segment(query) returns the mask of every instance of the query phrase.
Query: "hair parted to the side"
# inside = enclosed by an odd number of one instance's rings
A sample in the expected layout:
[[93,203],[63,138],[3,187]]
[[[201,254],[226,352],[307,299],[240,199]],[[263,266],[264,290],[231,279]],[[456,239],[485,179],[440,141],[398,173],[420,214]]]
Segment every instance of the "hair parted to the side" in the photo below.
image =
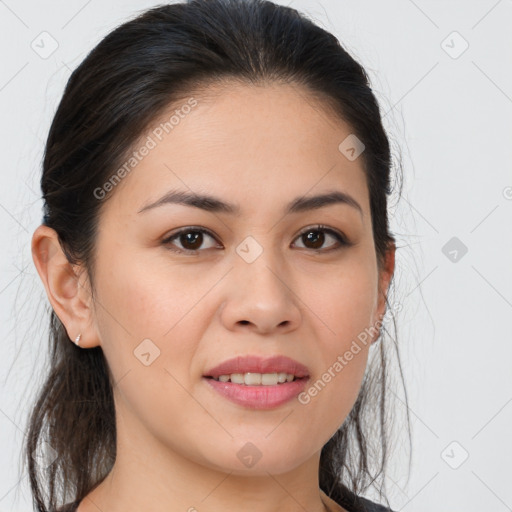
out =
[[[289,83],[302,87],[326,105],[336,117],[344,120],[366,147],[362,155],[369,193],[373,233],[378,264],[382,264],[389,243],[395,242],[388,225],[388,197],[391,193],[391,152],[376,100],[363,67],[343,48],[335,37],[295,10],[263,0],[192,0],[153,8],[113,30],[89,54],[70,76],[50,129],[44,154],[41,184],[44,203],[44,224],[54,229],[70,262],[83,264],[88,273],[94,297],[94,253],[97,224],[103,203],[93,192],[107,182],[151,123],[171,106],[214,83],[227,85],[234,80],[243,84]],[[65,503],[81,500],[108,475],[116,458],[116,431],[112,376],[100,347],[81,349],[70,340],[62,323],[52,310],[50,321],[50,371],[30,413],[23,455],[28,468],[34,505],[39,512],[54,512]],[[355,404],[342,426],[321,450],[319,479],[321,489],[339,504],[364,509],[356,495],[373,486],[385,500],[385,480],[390,444],[389,425],[393,414],[388,407],[389,351],[400,361],[397,342],[383,326]],[[45,440],[58,456],[48,468],[40,468],[32,455]],[[399,362],[402,385],[404,380]]]

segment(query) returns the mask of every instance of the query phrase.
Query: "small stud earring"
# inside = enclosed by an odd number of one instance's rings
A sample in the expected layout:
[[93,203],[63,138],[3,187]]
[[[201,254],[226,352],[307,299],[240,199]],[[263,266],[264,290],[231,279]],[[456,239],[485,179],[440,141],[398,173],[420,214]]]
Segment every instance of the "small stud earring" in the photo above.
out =
[[77,346],[80,346],[79,343],[81,337],[81,333],[76,337],[75,341],[74,341]]

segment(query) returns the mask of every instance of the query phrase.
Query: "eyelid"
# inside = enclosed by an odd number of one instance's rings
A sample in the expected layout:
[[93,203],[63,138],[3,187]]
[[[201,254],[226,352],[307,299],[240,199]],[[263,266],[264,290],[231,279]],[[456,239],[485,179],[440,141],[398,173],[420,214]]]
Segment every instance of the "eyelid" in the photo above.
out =
[[[314,224],[304,228],[295,236],[294,240],[300,237],[304,234],[311,231],[321,231],[334,237],[341,246],[325,249],[314,249],[304,248],[313,252],[325,253],[353,245],[343,232],[322,224]],[[214,239],[218,243],[220,243],[216,236],[209,230],[203,227],[191,225],[179,228],[169,235],[164,238],[161,243],[164,245],[171,245],[172,240],[179,237],[182,233],[193,232],[199,232],[207,235]],[[171,251],[184,254],[197,254],[205,250],[199,249],[195,250],[174,248]]]
[[[207,235],[214,239],[218,243],[220,243],[216,236],[209,230],[205,228],[198,226],[186,226],[177,230],[173,231],[173,233],[167,236],[161,241],[162,245],[167,246],[171,246],[171,241],[179,237],[182,233],[193,232],[199,232]],[[169,248],[174,252],[184,254],[197,254],[205,250],[195,250],[175,248]]]
[[345,234],[335,229],[325,225],[321,224],[315,224],[302,229],[297,235],[294,240],[300,237],[304,234],[311,231],[321,231],[328,234],[332,235],[337,240],[341,247],[336,247],[328,249],[309,249],[310,251],[324,253],[328,252],[332,250],[338,249],[344,246],[347,247],[354,244],[349,240]]

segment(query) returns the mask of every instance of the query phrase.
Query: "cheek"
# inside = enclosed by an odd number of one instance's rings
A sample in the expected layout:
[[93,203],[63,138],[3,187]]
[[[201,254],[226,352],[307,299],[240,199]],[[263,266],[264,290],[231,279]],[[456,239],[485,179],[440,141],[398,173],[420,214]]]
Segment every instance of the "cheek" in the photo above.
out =
[[107,315],[101,315],[105,323],[110,325],[117,331],[124,328],[135,339],[151,338],[162,339],[168,333],[175,329],[194,312],[195,307],[211,284],[197,279],[191,279],[190,275],[165,265],[160,261],[152,261],[144,254],[137,255],[133,250],[129,255],[127,251],[116,258],[115,262],[105,262],[99,268],[97,279],[100,299]]
[[[193,314],[193,308],[188,304],[196,297],[192,290],[184,294],[182,283],[173,281],[162,275],[162,271],[147,263],[144,258],[138,258],[133,254],[120,254],[115,260],[98,262],[96,277],[97,289],[96,321],[103,351],[115,377],[120,378],[128,372],[136,373],[143,369],[152,369],[152,376],[156,371],[161,376],[164,368],[178,368],[181,373],[180,378],[185,380],[194,348],[189,341],[195,333],[189,332],[187,337],[180,336],[180,329]],[[147,380],[147,374],[136,377]],[[160,386],[153,383],[156,390]]]
[[[153,361],[149,367],[170,378],[166,370],[187,387],[194,378],[193,362],[200,342],[212,318],[215,307],[206,307],[208,294],[225,273],[225,269],[208,273],[201,279],[191,273],[173,268],[160,258],[150,261],[147,255],[138,255],[133,251],[120,251],[117,258],[99,262],[96,276],[98,293],[97,322],[103,350],[115,377],[120,378],[128,372],[141,367],[141,355],[150,352],[144,358]],[[154,382],[154,389],[159,389],[160,385]]]
[[314,314],[311,318],[315,318],[323,334],[321,338],[332,349],[341,350],[361,333],[371,325],[377,300],[377,276],[371,261],[367,261],[363,258],[353,257],[351,264],[341,265],[313,283],[307,276],[302,286],[303,290],[303,296],[307,297],[306,304]]
[[160,411],[159,421],[163,425],[172,425],[174,420],[172,411],[187,406],[191,397],[185,390],[191,388],[191,366],[197,342],[200,338],[201,320],[196,312],[200,308],[194,308],[202,294],[198,284],[185,290],[178,276],[175,280],[165,275],[165,269],[144,263],[144,257],[119,257],[113,265],[108,264],[98,265],[97,278],[98,304],[95,311],[103,350],[117,385],[118,403],[129,404],[129,409],[137,411],[137,417],[150,421],[156,410]]
[[313,311],[314,315],[308,315],[315,321],[320,356],[322,363],[320,372],[311,383],[302,399],[303,404],[311,403],[328,412],[333,433],[339,425],[336,421],[344,419],[352,407],[358,395],[366,367],[371,340],[371,329],[376,298],[377,280],[371,259],[362,257],[352,259],[350,265],[341,266],[335,271],[330,272],[330,278],[316,281],[315,286],[309,286],[307,305]]

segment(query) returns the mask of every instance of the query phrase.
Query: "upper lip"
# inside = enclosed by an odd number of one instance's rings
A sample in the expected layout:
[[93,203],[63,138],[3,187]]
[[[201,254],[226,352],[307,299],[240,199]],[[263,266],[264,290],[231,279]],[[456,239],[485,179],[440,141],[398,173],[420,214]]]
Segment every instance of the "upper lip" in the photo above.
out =
[[205,372],[204,376],[217,378],[222,375],[253,373],[282,373],[293,374],[296,378],[309,377],[309,371],[307,367],[300,363],[288,357],[282,355],[265,358],[253,355],[240,356],[227,360]]

